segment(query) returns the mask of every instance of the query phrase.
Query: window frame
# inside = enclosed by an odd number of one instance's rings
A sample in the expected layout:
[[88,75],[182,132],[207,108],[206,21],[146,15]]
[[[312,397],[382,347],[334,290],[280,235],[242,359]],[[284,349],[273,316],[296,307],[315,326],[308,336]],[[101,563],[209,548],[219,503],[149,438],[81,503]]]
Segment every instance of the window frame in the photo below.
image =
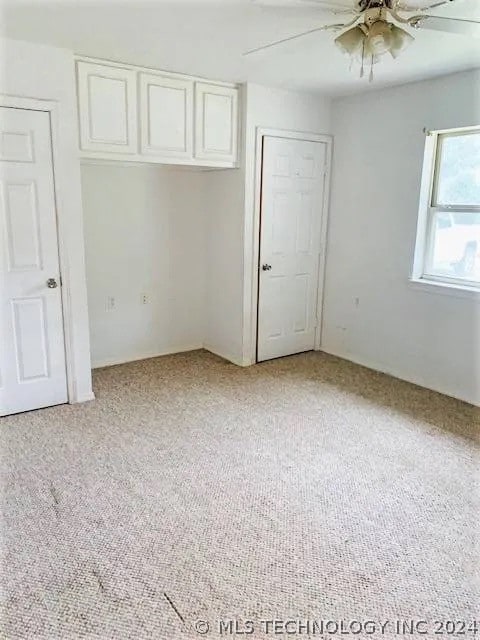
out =
[[463,135],[470,133],[480,133],[480,125],[426,132],[426,137],[420,196],[417,232],[416,238],[413,269],[410,280],[416,283],[445,287],[449,290],[460,290],[480,294],[480,282],[457,277],[431,273],[431,267],[434,248],[435,218],[438,213],[480,213],[480,205],[450,205],[437,203],[442,143],[446,138]]

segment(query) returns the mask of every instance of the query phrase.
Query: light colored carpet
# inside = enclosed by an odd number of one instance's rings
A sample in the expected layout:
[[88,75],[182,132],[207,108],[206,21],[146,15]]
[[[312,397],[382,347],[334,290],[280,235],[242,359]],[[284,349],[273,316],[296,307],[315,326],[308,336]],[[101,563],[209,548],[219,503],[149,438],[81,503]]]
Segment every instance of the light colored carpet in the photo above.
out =
[[[85,405],[59,407],[6,418],[0,424],[2,455],[2,614],[6,639],[68,640],[77,638],[123,640],[200,638],[193,625],[198,618],[210,624],[209,638],[234,635],[218,627],[220,619],[236,618],[240,629],[251,618],[254,638],[347,637],[339,633],[306,633],[307,621],[363,621],[426,620],[433,635],[435,620],[479,620],[480,483],[478,443],[480,412],[472,407],[326,355],[309,353],[242,369],[200,351],[109,368],[95,372],[96,401]],[[285,623],[290,617],[305,624],[274,629],[261,622],[275,618]],[[392,625],[373,637],[398,637]]]

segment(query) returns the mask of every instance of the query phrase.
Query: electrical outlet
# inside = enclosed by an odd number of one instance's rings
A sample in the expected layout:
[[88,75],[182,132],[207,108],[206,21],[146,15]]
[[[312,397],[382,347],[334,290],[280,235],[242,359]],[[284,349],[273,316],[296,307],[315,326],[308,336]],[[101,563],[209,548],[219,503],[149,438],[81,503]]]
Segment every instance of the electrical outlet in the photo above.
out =
[[115,297],[111,296],[107,296],[106,301],[106,311],[109,312],[115,310],[116,304],[116,302]]
[[147,295],[145,292],[142,296],[141,300],[143,305],[149,304],[150,301],[148,293]]

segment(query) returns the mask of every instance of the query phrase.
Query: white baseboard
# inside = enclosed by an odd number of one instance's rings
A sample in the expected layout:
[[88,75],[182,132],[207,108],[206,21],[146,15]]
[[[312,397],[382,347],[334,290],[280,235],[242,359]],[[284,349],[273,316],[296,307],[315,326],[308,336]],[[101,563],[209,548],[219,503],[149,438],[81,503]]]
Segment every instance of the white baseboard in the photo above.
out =
[[69,402],[69,404],[75,404],[87,402],[95,400],[95,395],[93,391],[92,391],[88,393],[77,397]]
[[480,406],[480,404],[471,398],[454,393],[439,387],[431,386],[422,381],[420,381],[412,376],[405,375],[393,370],[390,368],[364,357],[330,349],[322,346],[320,350],[326,353],[370,369],[410,383],[415,385],[467,403],[474,406]]
[[143,360],[179,353],[197,350],[203,348],[203,344],[194,344],[190,345],[177,346],[159,351],[142,353],[125,356],[108,358],[92,361],[92,369],[95,369],[112,366]]
[[251,363],[244,363],[241,359],[236,356],[232,355],[231,353],[223,352],[216,348],[208,344],[204,344],[203,347],[206,350],[221,358],[241,367],[247,366]]

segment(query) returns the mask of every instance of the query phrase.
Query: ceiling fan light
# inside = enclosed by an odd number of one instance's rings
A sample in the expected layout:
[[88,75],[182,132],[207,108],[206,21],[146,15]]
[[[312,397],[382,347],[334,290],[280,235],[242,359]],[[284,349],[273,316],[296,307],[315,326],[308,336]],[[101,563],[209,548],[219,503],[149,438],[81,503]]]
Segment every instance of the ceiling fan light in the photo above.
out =
[[367,51],[374,55],[382,55],[388,52],[389,48],[389,44],[387,40],[384,35],[379,34],[367,39]]
[[335,43],[343,53],[352,56],[356,56],[361,55],[364,43],[366,37],[363,31],[359,26],[355,26],[340,35],[335,39]]
[[370,26],[367,37],[366,44],[366,51],[368,55],[380,56],[383,55],[389,51],[391,47],[391,31],[390,29],[392,25],[385,21],[381,20],[377,20]]
[[391,24],[391,30],[390,53],[393,58],[397,58],[403,50],[405,50],[414,40],[413,36],[403,29]]

